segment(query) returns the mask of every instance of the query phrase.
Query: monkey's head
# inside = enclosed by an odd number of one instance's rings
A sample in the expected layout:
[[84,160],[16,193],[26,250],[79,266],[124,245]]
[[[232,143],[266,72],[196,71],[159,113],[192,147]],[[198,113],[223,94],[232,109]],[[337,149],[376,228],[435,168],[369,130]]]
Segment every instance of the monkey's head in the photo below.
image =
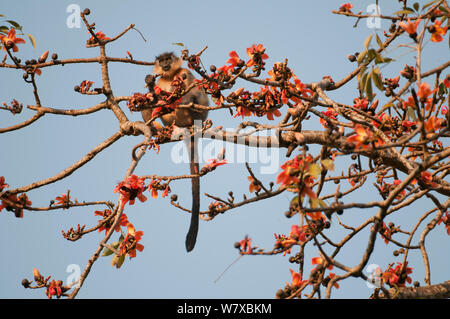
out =
[[160,75],[164,78],[172,78],[177,70],[181,68],[182,64],[182,59],[178,57],[172,52],[166,52],[156,57],[156,59],[154,69],[154,73]]

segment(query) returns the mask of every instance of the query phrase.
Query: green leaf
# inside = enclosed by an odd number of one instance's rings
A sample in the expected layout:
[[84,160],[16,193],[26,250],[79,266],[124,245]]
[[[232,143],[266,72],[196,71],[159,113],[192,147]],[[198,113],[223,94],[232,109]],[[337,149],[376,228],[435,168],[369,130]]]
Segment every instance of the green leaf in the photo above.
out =
[[21,30],[23,28],[18,23],[12,20],[7,20],[5,21],[9,23],[17,29]]
[[[114,253],[113,251],[106,247],[104,247],[103,254],[102,252],[101,256],[108,256]],[[115,242],[111,244],[112,247],[116,249],[119,247],[120,243],[121,242]]]
[[368,53],[367,57],[368,55],[369,60],[372,60],[376,58],[378,54],[376,50],[374,49],[369,49]]
[[444,95],[444,94],[446,90],[444,83],[440,83],[439,86],[438,95],[440,96]]
[[367,81],[368,73],[365,73],[361,76],[359,84],[361,92],[362,91],[366,90],[365,89],[366,81]]
[[415,121],[417,120],[415,112],[413,108],[409,107],[408,108],[407,113],[409,118],[411,119],[409,120]]
[[423,5],[422,9],[425,9],[430,6],[437,2],[439,0],[433,0],[433,1],[426,3],[428,4]]
[[322,159],[321,162],[322,166],[327,170],[334,171],[334,163],[332,159]]
[[185,47],[185,45],[184,44],[180,42],[175,42],[177,43],[172,43],[173,45],[182,46],[180,47]]
[[406,10],[401,10],[394,13],[395,15],[410,14],[414,13],[414,10],[410,9],[404,9]]
[[367,76],[366,82],[365,84],[365,88],[364,90],[369,101],[372,101],[373,97],[372,84],[371,76]]
[[[439,10],[446,13],[449,13],[449,10],[447,8],[443,6],[439,6]],[[444,17],[445,19],[448,17]]]
[[367,50],[369,46],[372,38],[373,36],[373,34],[371,34],[365,39],[364,44],[364,46]]
[[327,208],[328,206],[323,200],[316,198],[310,198],[310,208],[319,208],[317,207]]
[[379,48],[384,50],[384,46],[382,41],[379,37],[377,33],[376,36],[376,40],[379,47]]
[[365,50],[360,53],[359,54],[357,58],[358,65],[361,64],[365,56],[367,55],[368,51],[369,50]]
[[108,256],[114,253],[113,252],[113,251],[108,248],[105,247],[101,255],[103,257]]
[[36,41],[33,35],[30,34],[26,34],[30,40],[32,44],[34,49],[36,49]]
[[371,74],[372,80],[375,85],[380,91],[384,91],[384,87],[382,81],[381,75],[379,69],[380,68],[375,68]]
[[379,64],[384,62],[384,60],[382,56],[380,54],[376,53],[375,60],[375,64]]
[[3,25],[4,26],[0,26],[0,32],[6,34],[7,34],[9,29],[8,27]]
[[388,57],[384,57],[382,62],[380,63],[388,63],[395,60],[393,60],[393,59]]
[[125,259],[125,256],[122,256],[114,255],[114,257],[113,257],[111,262],[112,266],[115,266],[118,270],[121,267]]
[[414,10],[417,12],[419,11],[420,7],[419,3],[415,2],[413,5]]
[[317,178],[320,173],[321,173],[321,169],[319,165],[315,163],[312,163],[309,167],[309,175],[315,178]]

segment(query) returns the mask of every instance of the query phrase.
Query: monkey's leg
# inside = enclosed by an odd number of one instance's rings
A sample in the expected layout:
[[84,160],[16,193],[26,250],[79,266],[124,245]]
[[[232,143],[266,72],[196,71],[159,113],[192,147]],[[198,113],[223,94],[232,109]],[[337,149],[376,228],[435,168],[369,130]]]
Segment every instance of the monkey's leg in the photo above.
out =
[[[192,183],[192,208],[190,226],[186,238],[185,244],[188,252],[194,248],[196,241],[198,231],[199,223],[200,196],[200,181],[199,177],[195,177],[191,179]],[[199,174],[199,166],[197,152],[197,142],[193,135],[188,141],[188,147],[190,159],[190,174]]]

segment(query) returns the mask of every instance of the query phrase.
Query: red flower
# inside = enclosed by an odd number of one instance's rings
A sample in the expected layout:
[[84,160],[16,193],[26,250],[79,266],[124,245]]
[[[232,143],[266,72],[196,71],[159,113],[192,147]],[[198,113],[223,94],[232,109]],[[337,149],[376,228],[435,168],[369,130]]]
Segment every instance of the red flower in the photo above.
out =
[[412,268],[408,267],[407,266],[408,262],[406,262],[404,268],[402,263],[397,263],[397,266],[393,269],[392,270],[392,265],[388,267],[388,268],[382,275],[382,280],[387,283],[392,287],[396,286],[397,287],[403,287],[405,286],[405,282],[410,283],[411,283],[411,279],[408,275],[412,272]]
[[239,106],[236,108],[237,112],[234,116],[235,117],[242,116],[242,118],[246,117],[247,116],[252,116],[253,114],[254,113],[247,108],[242,106]]
[[134,175],[132,175],[125,180],[119,183],[114,190],[114,193],[119,192],[121,195],[120,199],[121,203],[121,208],[123,208],[125,204],[129,201],[131,206],[134,204],[136,197],[142,202],[146,202],[147,198],[146,196],[142,194],[145,188],[144,182],[145,178],[139,178]]
[[450,212],[447,211],[441,218],[438,222],[438,224],[439,226],[442,222],[446,228],[447,233],[450,237]]
[[52,280],[46,290],[46,294],[50,300],[54,296],[56,296],[58,298],[60,298],[61,297],[62,289],[61,290],[63,282],[60,280],[58,281]]
[[431,28],[432,31],[429,31],[432,33],[431,40],[433,42],[440,42],[443,40],[443,36],[446,34],[448,27],[449,26],[444,27],[440,27],[442,22],[438,20],[436,20],[434,25]]
[[232,51],[229,53],[230,59],[227,60],[227,63],[231,63],[232,67],[236,67],[240,61],[241,60],[236,52],[237,51]]
[[[320,172],[320,167],[315,163],[313,163],[313,159],[311,155],[308,155],[305,159],[300,154],[293,159],[288,161],[281,166],[283,170],[277,177],[277,183],[280,183],[287,187],[291,189],[291,191],[298,192],[301,188],[301,196],[308,195],[311,199],[315,199],[317,197],[315,193],[311,190],[314,183],[314,180]],[[300,181],[300,175],[303,178]]]
[[17,198],[17,194],[15,194],[10,195],[5,199],[12,203],[12,205],[9,205],[6,201],[2,200],[2,204],[0,206],[0,210],[1,212],[4,207],[7,211],[11,211],[14,212],[15,216],[18,218],[23,218],[23,211],[24,207],[33,205],[32,204],[31,200],[30,202],[25,192],[18,197]]
[[9,185],[5,183],[5,179],[4,176],[0,176],[0,192],[2,192],[4,188],[8,188],[9,186]]
[[409,18],[408,17],[408,22],[407,24],[401,21],[400,23],[399,21],[399,26],[405,30],[409,35],[415,35],[416,33],[417,27],[421,20],[422,19],[418,19],[414,22],[411,22]]
[[[99,31],[96,33],[96,37],[100,40],[106,41],[111,39],[110,38],[106,36],[103,32]],[[89,40],[89,42],[93,42],[94,41],[94,37],[91,37]]]
[[205,165],[210,168],[212,168],[211,169],[221,165],[227,164],[227,160],[225,159],[220,160],[216,159],[209,159],[206,161],[210,164]]
[[245,236],[245,238],[239,242],[240,246],[239,247],[242,254],[251,254],[252,252],[251,244],[252,240],[247,236]]
[[128,223],[128,232],[125,238],[121,244],[120,245],[120,251],[121,255],[125,256],[127,255],[131,258],[129,259],[136,257],[136,249],[141,252],[144,248],[145,247],[141,244],[139,242],[144,234],[143,231],[137,231],[136,233],[134,226],[130,223]]
[[339,8],[339,11],[344,12],[351,12],[351,8],[353,8],[353,5],[350,3],[344,3],[346,4],[342,4]]
[[268,111],[266,114],[267,118],[270,120],[274,120],[274,116],[273,118],[274,114],[276,117],[280,117],[282,115],[280,111],[278,109],[274,109],[276,110]]
[[[122,226],[127,226],[129,222],[128,222],[126,214],[122,214],[119,221],[114,230],[119,233],[121,225]],[[104,220],[99,220],[99,223],[105,220],[110,216],[111,216],[112,212],[110,209],[106,209],[103,211],[95,211],[94,214],[96,216],[102,216]],[[105,231],[105,235],[107,234],[111,227],[114,221],[114,219],[112,219],[107,222],[103,223],[101,227],[98,230],[98,232]]]
[[3,35],[0,34],[0,40],[3,44],[3,50],[11,49],[12,47],[13,52],[17,52],[18,48],[16,44],[23,43],[25,43],[25,40],[21,38],[16,38],[16,32],[14,28],[11,28],[9,31],[7,36]]
[[366,98],[361,99],[357,98],[355,98],[353,107],[362,110],[366,110],[368,105],[368,99]]
[[[327,111],[322,111],[322,115],[323,114],[327,117],[331,119],[336,120],[336,118],[338,114],[333,108],[328,108]],[[327,129],[328,125],[327,121],[321,118],[320,117],[320,122],[325,129],[326,127]]]

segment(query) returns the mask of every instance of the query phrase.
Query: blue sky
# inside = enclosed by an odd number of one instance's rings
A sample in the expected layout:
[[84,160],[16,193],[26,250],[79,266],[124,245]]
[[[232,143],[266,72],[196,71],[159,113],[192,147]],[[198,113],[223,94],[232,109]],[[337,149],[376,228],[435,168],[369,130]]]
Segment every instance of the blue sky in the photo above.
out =
[[[364,38],[375,31],[361,21],[358,28],[353,28],[354,20],[332,14],[331,10],[338,8],[342,1],[245,1],[237,2],[211,1],[34,1],[6,2],[0,10],[7,18],[21,22],[25,32],[35,35],[37,46],[34,50],[29,43],[21,45],[19,55],[23,60],[39,57],[44,51],[56,52],[60,59],[98,56],[98,49],[83,47],[89,35],[85,28],[69,28],[66,23],[68,5],[74,4],[92,9],[89,21],[95,21],[98,30],[112,37],[132,23],[146,37],[146,42],[133,30],[106,48],[109,56],[124,57],[129,50],[137,60],[153,61],[156,55],[167,50],[179,52],[181,48],[172,44],[181,41],[194,53],[208,46],[202,57],[203,65],[224,65],[231,49],[246,57],[245,49],[253,44],[262,43],[268,55],[267,66],[287,58],[290,66],[303,82],[319,81],[324,75],[331,75],[336,81],[352,71],[355,66],[346,59],[346,55],[362,50]],[[184,240],[190,217],[168,203],[168,199],[150,199],[144,204],[138,202],[125,211],[136,228],[144,231],[143,243],[146,249],[134,259],[126,261],[121,269],[112,268],[109,256],[97,261],[78,296],[82,298],[273,298],[277,289],[282,288],[290,279],[288,257],[245,256],[236,263],[215,283],[216,278],[239,256],[233,244],[248,234],[258,246],[270,249],[274,242],[273,233],[288,233],[294,221],[283,216],[289,205],[290,193],[230,211],[210,222],[201,222],[196,247],[192,253],[185,253]],[[0,215],[0,245],[3,256],[0,265],[0,298],[45,298],[44,291],[26,290],[19,284],[23,278],[32,278],[32,269],[36,267],[46,276],[64,280],[71,274],[66,270],[69,265],[78,265],[83,269],[101,239],[100,233],[92,234],[75,243],[66,241],[60,232],[80,224],[95,225],[98,219],[92,212],[97,208],[85,207],[62,211],[25,213],[25,218],[19,219],[4,211]],[[110,111],[102,111],[89,116],[70,118],[49,114],[25,129],[0,135],[0,174],[13,189],[55,175],[72,164],[120,128]],[[131,148],[143,140],[141,136],[123,138],[65,180],[34,190],[28,194],[34,205],[41,206],[70,189],[72,196],[80,201],[106,200],[117,201],[114,186],[123,178],[130,162]],[[99,96],[81,96],[72,89],[85,79],[101,84],[100,66],[95,63],[45,68],[37,82],[43,106],[68,109],[88,107],[102,101]],[[243,163],[235,161],[218,169],[201,180],[202,191],[225,198],[231,189],[239,200],[248,190],[247,172]],[[144,78],[152,69],[145,66],[110,64],[111,85],[116,97],[144,91]],[[135,172],[139,175],[158,174],[187,174],[189,165],[173,163],[171,156],[173,145],[164,145],[159,154],[148,152]],[[22,81],[22,71],[0,69],[0,102],[9,102],[15,98],[25,105],[34,103],[32,89]],[[431,262],[433,283],[448,280],[446,275],[450,261],[448,250],[441,248],[448,238],[441,226],[427,238]],[[366,298],[372,293],[363,280],[350,278],[342,283],[334,298]],[[448,46],[444,43],[432,46],[429,42],[424,49],[423,69],[427,70],[448,60]],[[356,264],[363,254],[367,232],[363,232],[339,255],[338,260],[348,265]],[[386,68],[386,77],[395,76],[406,63],[414,65],[414,53],[394,45],[387,54],[397,60],[391,68]],[[411,227],[419,215],[432,206],[424,200],[388,220]],[[391,255],[394,248],[379,241],[370,262],[385,268],[390,262],[402,260]],[[184,206],[190,207],[190,182],[179,181],[171,184],[172,194],[176,193]],[[234,129],[240,121],[229,116],[228,110],[209,113],[214,124]],[[338,92],[330,93],[331,98],[350,105],[357,93],[354,81]],[[35,113],[25,108],[21,115],[12,116],[6,112],[0,113],[0,128],[24,121]],[[374,211],[349,210],[342,218],[345,223],[355,225],[368,218]],[[413,279],[424,283],[423,262],[417,251],[411,253],[410,264],[414,268]],[[374,187],[369,187],[352,199],[369,200],[379,196]],[[397,10],[395,1],[379,1],[381,12],[387,14]],[[327,233],[331,238],[340,239],[346,232],[333,226]],[[285,150],[271,153],[279,167],[285,160]],[[307,253],[306,274],[312,268],[308,261],[318,254],[309,246]],[[364,11],[373,1],[357,1],[354,11]],[[129,112],[125,104],[121,105],[129,119],[141,120],[139,114]],[[277,178],[275,173],[258,176],[267,184]],[[304,129],[320,129],[316,122],[305,122]],[[205,210],[211,200],[202,195],[201,207]],[[251,89],[257,88],[242,81],[236,84]],[[343,160],[337,168],[339,173],[347,163]],[[263,164],[252,163],[256,173]],[[388,29],[388,22],[381,21],[381,28]],[[410,40],[405,35],[396,45]],[[315,156],[317,148],[310,148]]]

